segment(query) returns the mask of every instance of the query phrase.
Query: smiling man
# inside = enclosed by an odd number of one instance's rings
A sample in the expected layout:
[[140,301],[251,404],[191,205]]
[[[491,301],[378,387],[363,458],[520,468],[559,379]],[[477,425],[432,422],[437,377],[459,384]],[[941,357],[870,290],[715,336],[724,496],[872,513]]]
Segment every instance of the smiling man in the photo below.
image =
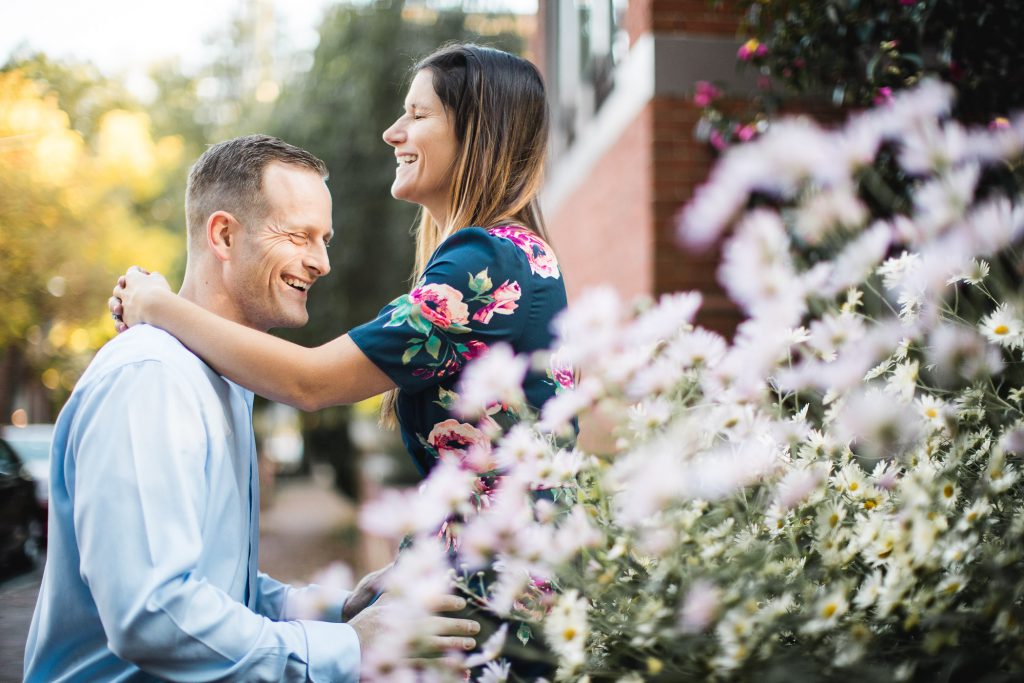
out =
[[[253,393],[218,375],[177,340],[158,328],[138,324],[106,345],[90,364],[58,418],[51,460],[50,540],[46,568],[26,648],[25,681],[131,680],[358,681],[360,646],[386,635],[401,617],[382,602],[363,610],[376,588],[366,580],[319,621],[295,620],[288,609],[300,592],[258,572],[258,474],[251,420]],[[247,136],[212,146],[192,167],[187,191],[188,263],[180,295],[215,313],[257,330],[305,325],[307,291],[330,268],[326,248],[333,234],[325,165],[310,153],[268,136]],[[427,627],[435,649],[472,648],[476,622],[432,616]],[[460,610],[465,601],[452,597],[439,608]]]

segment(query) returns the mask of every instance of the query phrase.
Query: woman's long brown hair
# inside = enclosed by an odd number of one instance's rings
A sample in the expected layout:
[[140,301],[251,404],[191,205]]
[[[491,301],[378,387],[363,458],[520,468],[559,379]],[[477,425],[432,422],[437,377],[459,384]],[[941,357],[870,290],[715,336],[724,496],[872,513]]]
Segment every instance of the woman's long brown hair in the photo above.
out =
[[[455,44],[440,48],[413,66],[412,75],[428,69],[431,73],[433,87],[454,126],[458,152],[453,166],[446,224],[440,224],[422,208],[416,234],[415,262],[411,282],[418,282],[434,252],[445,239],[460,229],[515,224],[529,229],[548,241],[538,196],[542,185],[548,138],[548,109],[544,86],[538,69],[527,60],[502,51],[470,44]],[[394,427],[398,389],[386,393],[381,409],[381,424]]]

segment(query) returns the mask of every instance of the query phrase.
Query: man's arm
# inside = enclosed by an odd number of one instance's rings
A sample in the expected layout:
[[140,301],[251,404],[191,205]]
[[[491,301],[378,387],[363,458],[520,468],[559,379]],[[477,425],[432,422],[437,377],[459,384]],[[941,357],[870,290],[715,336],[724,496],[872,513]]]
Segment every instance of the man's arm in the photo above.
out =
[[274,622],[253,612],[195,572],[203,549],[201,526],[208,498],[217,492],[207,490],[205,423],[195,396],[180,377],[157,361],[146,361],[118,369],[99,382],[84,400],[73,431],[75,467],[75,527],[81,553],[81,572],[92,593],[113,653],[162,678],[202,681],[232,678],[253,681],[357,681],[360,642],[348,625],[293,621]]
[[256,612],[275,621],[295,619],[314,619],[331,622],[345,621],[342,616],[342,609],[352,592],[332,586],[310,585],[298,588],[283,583],[260,571],[257,576]]

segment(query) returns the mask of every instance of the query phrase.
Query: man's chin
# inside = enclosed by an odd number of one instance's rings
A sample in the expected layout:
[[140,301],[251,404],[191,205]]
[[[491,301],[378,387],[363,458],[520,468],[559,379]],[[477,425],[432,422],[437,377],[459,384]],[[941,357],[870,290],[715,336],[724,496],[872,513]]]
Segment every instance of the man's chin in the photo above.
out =
[[304,311],[300,314],[280,315],[269,325],[267,329],[276,329],[299,328],[305,326],[309,320],[308,312]]

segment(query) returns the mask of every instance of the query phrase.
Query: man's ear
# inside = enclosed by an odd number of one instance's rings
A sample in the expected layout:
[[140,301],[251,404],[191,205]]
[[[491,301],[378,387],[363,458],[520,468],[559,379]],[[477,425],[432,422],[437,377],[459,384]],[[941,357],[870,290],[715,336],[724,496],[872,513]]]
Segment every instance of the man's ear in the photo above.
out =
[[230,260],[230,252],[236,241],[238,234],[243,228],[239,221],[230,213],[223,211],[217,211],[209,216],[206,227],[208,243],[211,250],[220,261]]

